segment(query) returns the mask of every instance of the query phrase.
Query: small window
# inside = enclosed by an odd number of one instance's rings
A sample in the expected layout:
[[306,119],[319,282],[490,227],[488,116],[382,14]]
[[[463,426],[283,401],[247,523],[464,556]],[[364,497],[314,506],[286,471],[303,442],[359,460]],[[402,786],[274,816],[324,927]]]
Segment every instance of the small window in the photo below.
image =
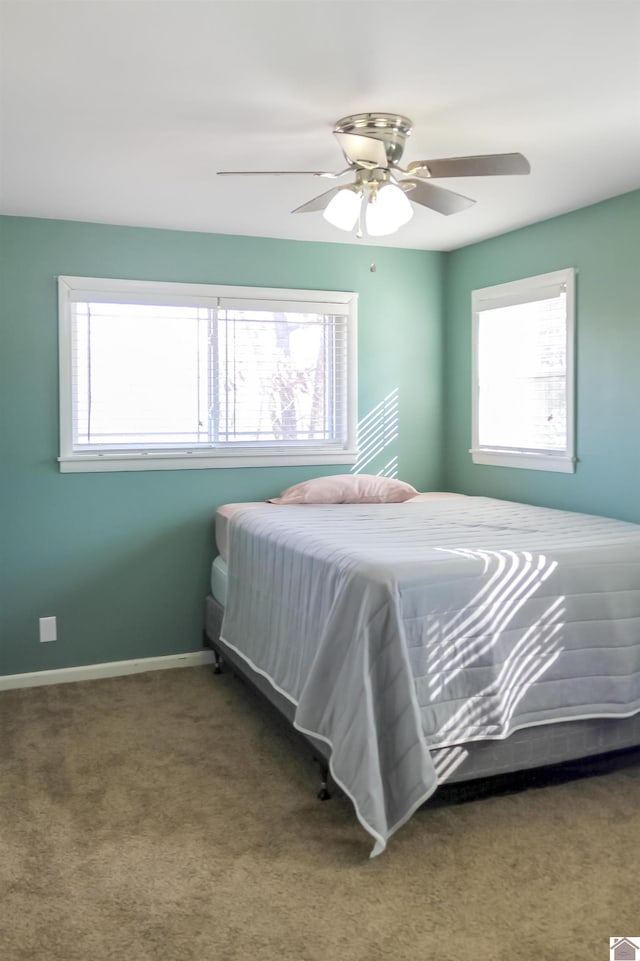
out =
[[575,469],[574,432],[574,270],[568,269],[478,290],[472,293],[473,335],[473,417],[472,458],[474,463],[572,473]]
[[248,288],[60,277],[60,470],[65,471],[100,471],[354,463],[356,458],[356,293]]

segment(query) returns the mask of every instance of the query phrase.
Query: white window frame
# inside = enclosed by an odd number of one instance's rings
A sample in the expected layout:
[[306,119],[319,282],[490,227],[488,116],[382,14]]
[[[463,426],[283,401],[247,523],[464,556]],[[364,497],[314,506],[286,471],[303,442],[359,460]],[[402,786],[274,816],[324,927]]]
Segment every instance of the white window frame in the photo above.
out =
[[[59,372],[60,454],[58,459],[60,472],[89,472],[320,465],[355,464],[357,456],[357,293],[346,292],[141,281],[65,276],[58,278],[59,306]],[[74,410],[72,364],[73,328],[73,303],[93,299],[116,303],[154,303],[161,295],[167,304],[217,306],[223,298],[238,302],[238,307],[314,312],[339,313],[347,317],[345,406],[346,412],[346,435],[342,443],[322,443],[302,448],[275,445],[219,447],[165,450],[154,449],[87,451],[74,450],[73,422]]]
[[[574,400],[575,340],[575,269],[565,269],[472,291],[472,446],[470,451],[473,463],[477,464],[569,473],[575,472],[575,404]],[[562,451],[546,451],[521,447],[495,448],[479,444],[479,378],[478,373],[479,319],[481,312],[494,308],[532,302],[557,294],[562,290],[566,290],[566,381],[565,385],[567,421],[566,426],[566,448]]]

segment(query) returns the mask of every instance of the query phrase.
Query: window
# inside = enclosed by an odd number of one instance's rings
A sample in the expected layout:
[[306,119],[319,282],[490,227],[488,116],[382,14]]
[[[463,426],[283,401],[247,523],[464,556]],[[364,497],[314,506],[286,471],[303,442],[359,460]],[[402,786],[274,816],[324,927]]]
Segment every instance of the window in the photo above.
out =
[[472,295],[473,332],[473,417],[472,458],[474,463],[564,472],[575,471],[573,398],[574,340],[574,270],[568,269],[474,291]]
[[60,470],[65,471],[98,471],[353,463],[356,457],[356,294],[60,277]]

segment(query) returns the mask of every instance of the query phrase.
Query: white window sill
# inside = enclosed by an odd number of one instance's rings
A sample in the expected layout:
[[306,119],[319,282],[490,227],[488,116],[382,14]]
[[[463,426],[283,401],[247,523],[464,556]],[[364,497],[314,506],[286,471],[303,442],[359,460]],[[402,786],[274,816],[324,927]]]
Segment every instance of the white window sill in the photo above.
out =
[[111,451],[100,453],[80,453],[58,457],[60,472],[65,473],[205,469],[286,466],[352,465],[356,462],[358,453],[354,450],[338,450],[334,452],[302,451],[288,451],[280,449],[268,451],[217,451],[213,454],[200,451],[163,452],[155,451],[150,453]]
[[486,449],[471,449],[472,459],[474,464],[567,473],[575,473],[576,465],[576,460],[573,456],[566,454],[555,454],[515,451],[511,452]]

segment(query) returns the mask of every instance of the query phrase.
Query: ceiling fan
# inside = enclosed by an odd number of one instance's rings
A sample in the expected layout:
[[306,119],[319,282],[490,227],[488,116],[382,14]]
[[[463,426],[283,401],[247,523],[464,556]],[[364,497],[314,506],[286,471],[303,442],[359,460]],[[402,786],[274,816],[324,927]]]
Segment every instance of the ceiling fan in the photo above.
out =
[[406,141],[412,131],[412,123],[407,117],[386,113],[372,112],[351,115],[338,120],[333,130],[348,165],[339,172],[311,171],[217,171],[220,176],[274,175],[278,176],[307,175],[336,179],[350,173],[355,177],[350,183],[334,187],[296,208],[293,213],[322,212],[325,219],[339,228],[350,232],[358,224],[357,236],[362,236],[363,215],[367,234],[380,237],[393,233],[413,217],[412,202],[446,215],[461,211],[476,203],[472,198],[432,184],[433,179],[480,176],[522,175],[530,172],[529,161],[520,153],[493,154],[413,161],[404,168],[399,165]]

